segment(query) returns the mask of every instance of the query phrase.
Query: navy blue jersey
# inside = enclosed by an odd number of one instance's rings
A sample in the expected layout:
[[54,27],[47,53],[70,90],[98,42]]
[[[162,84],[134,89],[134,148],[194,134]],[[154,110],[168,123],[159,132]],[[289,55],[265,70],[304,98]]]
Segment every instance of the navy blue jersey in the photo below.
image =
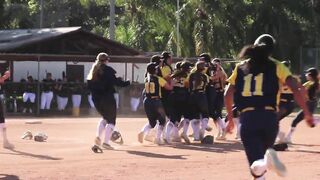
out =
[[[192,72],[189,77],[189,91],[192,92],[205,92],[205,90],[209,82],[209,78],[206,74],[197,72]],[[196,82],[199,81],[198,83]]]
[[244,108],[253,107],[259,109],[259,108],[272,107],[276,110],[278,100],[279,84],[283,84],[288,76],[292,75],[286,66],[275,60],[271,60],[267,61],[264,67],[260,70],[256,70],[249,67],[249,60],[247,60],[237,65],[232,74],[228,80],[231,84],[235,86],[235,105],[241,112]]
[[166,83],[166,81],[161,77],[155,75],[151,75],[149,73],[145,79],[145,91],[146,97],[151,98],[161,98],[161,87],[164,87]]

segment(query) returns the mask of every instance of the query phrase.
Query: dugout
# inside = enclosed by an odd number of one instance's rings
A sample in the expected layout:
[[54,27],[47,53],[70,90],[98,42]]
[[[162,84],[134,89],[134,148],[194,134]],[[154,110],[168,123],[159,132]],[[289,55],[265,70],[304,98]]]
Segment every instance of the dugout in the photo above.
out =
[[[139,72],[136,63],[146,64],[150,57],[146,56],[144,52],[128,47],[120,43],[100,36],[84,30],[80,27],[64,27],[60,28],[28,29],[6,30],[0,30],[0,74],[9,69],[11,70],[11,77],[4,87],[5,89],[5,96],[8,110],[12,113],[19,113],[22,109],[18,107],[22,98],[22,89],[23,85],[20,81],[27,78],[30,74],[35,79],[41,81],[45,76],[46,72],[52,73],[53,79],[62,79],[63,71],[69,80],[80,79],[80,81],[85,87],[85,78],[91,67],[95,59],[96,55],[100,52],[105,52],[109,54],[111,59],[110,65],[118,71],[118,76],[122,77],[126,79],[138,80]],[[82,103],[85,108],[87,105],[87,100],[83,98]],[[129,103],[120,103],[124,106]],[[120,99],[126,99],[125,95]],[[35,82],[35,87],[39,84]]]

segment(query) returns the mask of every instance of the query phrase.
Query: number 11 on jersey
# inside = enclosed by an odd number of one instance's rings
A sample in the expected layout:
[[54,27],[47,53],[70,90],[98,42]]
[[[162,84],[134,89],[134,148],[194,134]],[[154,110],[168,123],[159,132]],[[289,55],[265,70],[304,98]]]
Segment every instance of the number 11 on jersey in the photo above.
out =
[[[259,73],[258,75],[254,76],[252,75],[254,74],[249,74],[245,76],[244,77],[244,84],[242,94],[242,96],[246,97],[253,96],[262,96],[263,94],[262,90],[263,78],[263,73]],[[252,90],[251,92],[251,87],[252,81],[253,80],[255,81],[254,86],[253,92]]]

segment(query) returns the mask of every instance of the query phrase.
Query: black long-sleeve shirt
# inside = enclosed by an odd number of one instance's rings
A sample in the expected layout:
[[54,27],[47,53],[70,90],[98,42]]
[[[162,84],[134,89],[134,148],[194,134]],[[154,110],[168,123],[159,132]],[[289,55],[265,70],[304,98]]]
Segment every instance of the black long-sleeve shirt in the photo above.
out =
[[120,78],[118,78],[115,76],[116,72],[112,67],[106,65],[104,66],[103,67],[103,73],[99,75],[97,79],[96,80],[88,79],[88,87],[92,94],[97,94],[114,93],[115,91],[114,86],[124,87],[130,85],[130,82],[128,81],[124,81]]

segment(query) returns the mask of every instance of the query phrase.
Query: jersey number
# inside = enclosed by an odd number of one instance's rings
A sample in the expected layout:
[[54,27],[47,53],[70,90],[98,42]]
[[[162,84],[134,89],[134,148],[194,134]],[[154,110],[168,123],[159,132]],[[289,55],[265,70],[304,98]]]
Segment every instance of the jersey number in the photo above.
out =
[[151,94],[155,93],[155,83],[151,82],[145,84],[145,89],[147,94]]
[[[244,88],[243,86],[242,96],[246,97],[253,96],[262,96],[263,94],[262,90],[263,78],[263,73],[259,73],[258,75],[253,78],[253,74],[249,74],[244,77]],[[254,82],[255,86],[252,93],[251,89],[251,83],[254,78],[255,84]]]

